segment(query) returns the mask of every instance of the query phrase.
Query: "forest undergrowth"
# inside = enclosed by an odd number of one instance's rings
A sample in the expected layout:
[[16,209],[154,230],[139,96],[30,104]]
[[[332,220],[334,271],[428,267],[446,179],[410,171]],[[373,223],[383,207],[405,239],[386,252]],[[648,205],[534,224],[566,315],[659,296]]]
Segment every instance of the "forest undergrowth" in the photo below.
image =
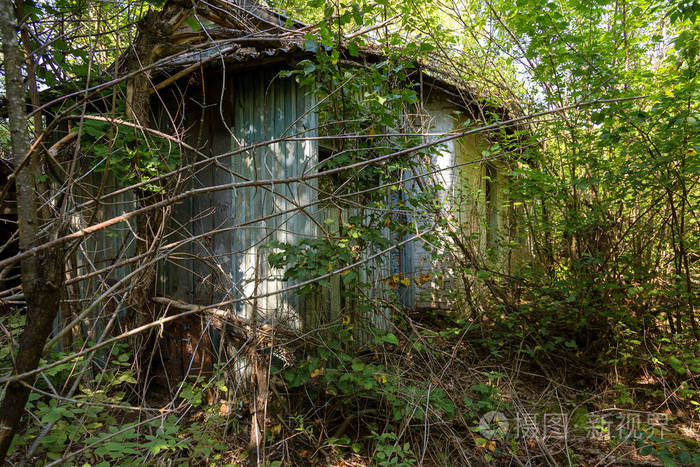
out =
[[[293,0],[267,3],[290,18],[258,5],[251,12],[228,0],[122,0],[109,2],[0,0],[0,32],[3,40],[1,152],[4,243],[0,247],[0,454],[10,465],[383,465],[572,465],[700,465],[700,215],[700,3],[686,0],[348,1]],[[265,113],[264,102],[283,81],[304,115],[290,114],[292,125],[253,144],[228,119],[233,88],[256,74],[253,56],[277,67],[242,117]],[[282,147],[294,170],[277,160],[267,173],[241,174],[232,169],[246,156],[253,167]],[[407,298],[413,284],[448,306],[415,308]],[[261,212],[241,203],[259,192],[283,203]],[[411,253],[429,266],[400,272]],[[282,298],[266,309],[260,301],[275,294]],[[282,126],[282,110],[268,116]]]
[[25,462],[43,464],[59,458],[62,465],[132,465],[146,462],[158,465],[247,465],[253,456],[260,465],[698,465],[699,455],[698,398],[698,357],[679,362],[674,356],[677,347],[698,345],[674,340],[658,345],[646,340],[619,361],[605,361],[570,341],[550,346],[539,337],[518,338],[493,322],[474,323],[455,310],[400,313],[390,332],[373,330],[371,342],[356,353],[355,325],[346,318],[318,332],[280,341],[261,355],[270,376],[264,411],[264,439],[256,453],[248,448],[253,399],[232,366],[220,365],[212,375],[191,375],[172,398],[167,389],[154,384],[141,399],[125,345],[104,356],[100,369],[80,389],[80,394],[58,406],[51,392],[68,383],[81,366],[60,365],[47,372],[30,399],[30,412],[38,423],[28,425],[16,439],[12,463],[22,460],[43,423],[62,419]]

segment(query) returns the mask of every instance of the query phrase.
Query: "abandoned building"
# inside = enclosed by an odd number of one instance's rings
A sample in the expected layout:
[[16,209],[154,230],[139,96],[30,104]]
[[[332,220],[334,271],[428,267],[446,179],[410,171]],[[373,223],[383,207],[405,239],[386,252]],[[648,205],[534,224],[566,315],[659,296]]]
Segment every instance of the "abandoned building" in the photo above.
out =
[[[194,151],[172,144],[161,149],[164,157],[180,151],[191,167],[184,185],[173,185],[175,190],[196,192],[171,206],[158,261],[157,295],[186,304],[209,305],[228,301],[236,315],[293,327],[310,327],[350,313],[341,298],[342,277],[332,276],[324,292],[315,297],[298,295],[282,271],[268,264],[271,242],[293,244],[305,238],[338,233],[349,217],[362,211],[357,205],[321,200],[317,178],[309,177],[337,148],[316,111],[321,98],[286,73],[303,60],[314,60],[314,53],[305,45],[305,26],[261,7],[247,7],[197,13],[198,29],[186,20],[171,38],[174,44],[195,36],[200,37],[187,52],[170,57],[153,69],[152,127],[187,143]],[[417,64],[411,74],[419,100],[413,112],[420,117],[425,143],[443,138],[422,178],[443,186],[442,201],[458,219],[462,234],[475,240],[481,252],[496,245],[498,236],[513,235],[503,187],[506,177],[498,161],[481,160],[489,141],[478,133],[456,138],[444,138],[464,128],[465,121],[483,122],[485,110],[506,119],[505,110],[488,108],[465,89]],[[426,246],[420,237],[391,239],[401,246],[376,259],[370,276],[363,277],[375,296],[390,295],[403,307],[415,309],[450,306],[451,262]],[[119,263],[106,278],[98,274],[81,284],[79,293],[88,301],[120,280],[129,280],[131,271],[126,259],[136,255],[135,222],[134,218],[103,230],[80,245],[79,258],[68,264],[76,277]],[[136,207],[135,190],[125,190],[118,173],[98,154],[81,174],[82,192],[76,193],[77,206],[93,204],[74,215],[75,228],[120,216]],[[186,366],[194,354],[211,345],[199,317],[172,324],[174,337],[191,343],[186,349],[170,349],[170,367]],[[341,57],[352,68],[385,60],[378,52],[368,49]],[[378,311],[362,318],[380,327],[387,326],[388,317]],[[194,365],[211,366],[211,359],[199,356]],[[95,320],[87,334],[94,338],[100,327]],[[406,184],[416,185],[416,178],[407,176]],[[510,267],[510,259],[502,258],[504,270]],[[459,197],[462,192],[472,193],[469,199]],[[70,320],[62,310],[64,324]]]

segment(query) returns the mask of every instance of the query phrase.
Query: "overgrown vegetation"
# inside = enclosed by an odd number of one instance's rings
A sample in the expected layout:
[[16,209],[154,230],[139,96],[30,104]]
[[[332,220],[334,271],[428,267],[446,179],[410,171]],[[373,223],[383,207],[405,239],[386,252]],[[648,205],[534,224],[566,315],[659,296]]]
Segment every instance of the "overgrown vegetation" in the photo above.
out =
[[[197,179],[223,159],[203,144],[205,109],[192,110],[184,97],[174,112],[170,101],[143,88],[145,78],[164,81],[178,58],[210,41],[206,7],[185,2],[17,2],[21,49],[27,57],[27,101],[37,105],[65,95],[27,125],[37,146],[30,155],[41,163],[35,191],[53,217],[39,217],[43,245],[65,245],[67,270],[60,284],[62,306],[36,372],[18,377],[15,359],[26,327],[26,284],[17,287],[15,263],[26,256],[3,255],[0,364],[4,401],[11,382],[32,390],[6,458],[10,464],[120,465],[182,463],[225,465],[466,465],[486,463],[534,465],[592,465],[631,462],[670,465],[700,464],[700,331],[698,319],[700,165],[699,4],[693,1],[442,1],[270,2],[270,6],[308,24],[267,27],[297,41],[301,59],[288,62],[276,79],[294,81],[314,98],[318,127],[291,137],[315,142],[320,149],[315,165],[296,175],[321,201],[300,208],[318,227],[318,236],[265,237],[260,247],[272,271],[302,299],[321,304],[303,328],[285,325],[258,311],[264,280],[256,276],[254,290],[226,282],[216,258],[242,252],[213,250],[214,234],[190,232],[187,226],[209,216],[209,205],[182,222],[176,206],[196,202]],[[192,304],[162,295],[158,270],[191,256],[205,266],[192,266],[195,285],[214,283],[209,302]],[[425,81],[440,78],[460,102],[452,131],[442,133],[429,118]],[[419,243],[433,269],[409,274],[396,271],[397,257]],[[174,80],[180,98],[195,88],[207,93],[202,62]],[[134,23],[141,19],[141,37],[163,41],[138,71]],[[409,289],[442,296],[449,305],[418,309],[405,305]],[[190,345],[184,374],[170,374],[173,335]],[[446,144],[466,144],[477,137],[471,156],[440,166]],[[266,229],[252,213],[234,228],[222,221],[211,229]],[[234,174],[233,191],[248,183],[273,193],[276,185]],[[240,44],[270,43],[271,38],[252,27]],[[4,161],[14,147],[4,126],[0,130]],[[172,38],[152,33],[159,20],[173,29]],[[223,114],[224,88],[209,107]],[[242,302],[251,304],[252,314],[233,313]],[[101,255],[119,240],[118,251],[105,260]],[[215,11],[241,8],[215,1]],[[188,243],[206,245],[191,251],[177,249]],[[454,173],[455,187],[444,182],[445,172]],[[102,181],[95,187],[88,174],[98,173]],[[104,201],[117,189],[122,201]],[[215,355],[210,370],[204,362],[206,353]],[[174,24],[191,27],[180,37]],[[234,144],[232,158],[246,150]],[[3,247],[10,252],[17,233]]]

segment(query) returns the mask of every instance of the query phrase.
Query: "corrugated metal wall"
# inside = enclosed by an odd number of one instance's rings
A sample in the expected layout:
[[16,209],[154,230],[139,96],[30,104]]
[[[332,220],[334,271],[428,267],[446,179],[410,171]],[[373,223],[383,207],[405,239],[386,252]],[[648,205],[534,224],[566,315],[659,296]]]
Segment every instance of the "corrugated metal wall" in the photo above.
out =
[[[370,316],[360,316],[350,302],[341,310],[340,288],[342,281],[337,277],[331,280],[331,288],[318,297],[304,298],[293,292],[275,293],[291,284],[282,280],[283,271],[268,267],[269,242],[297,243],[301,238],[320,235],[319,224],[330,218],[336,224],[326,224],[331,231],[360,210],[346,206],[341,214],[336,207],[313,204],[318,198],[314,181],[257,186],[208,192],[185,200],[174,207],[167,229],[165,244],[196,238],[173,249],[169,257],[159,265],[158,293],[190,303],[210,304],[225,300],[247,299],[235,305],[234,312],[251,319],[257,309],[257,319],[294,326],[314,327],[345,312],[355,319],[388,329],[390,321],[388,313],[379,312]],[[194,168],[182,189],[199,188],[251,180],[283,179],[297,177],[318,163],[318,145],[316,140],[275,142],[242,152],[242,147],[287,137],[317,135],[318,117],[314,107],[315,98],[292,79],[278,78],[279,69],[269,68],[224,77],[195,97],[188,96],[176,105],[186,116],[183,124],[188,130],[188,143],[210,156],[233,153]],[[372,286],[363,292],[370,297],[384,298],[397,293],[405,307],[432,307],[443,300],[451,284],[445,276],[439,285],[432,253],[417,239],[384,258],[372,261],[374,268],[362,274],[362,280]],[[113,229],[96,236],[85,246],[95,254],[95,263],[106,263],[133,253],[131,230],[126,224],[119,224]],[[446,168],[475,156],[476,142],[451,142],[440,147],[433,163],[436,168]],[[438,102],[426,107],[434,133],[454,129],[453,109]],[[438,173],[439,181],[447,190],[445,202],[454,195],[461,176],[472,176],[473,167],[469,166],[453,176],[452,169]],[[99,215],[106,219],[120,214],[134,202],[126,196],[102,207]],[[409,285],[392,292],[388,285],[389,279],[396,274],[411,281]],[[115,181],[107,178],[106,193],[117,187]],[[429,274],[432,278],[420,286],[415,279]],[[186,154],[184,163],[198,159],[191,154]],[[116,274],[121,277],[129,271],[123,267]],[[442,264],[440,273],[447,275],[447,266]]]
[[[118,223],[89,236],[79,244],[67,261],[68,277],[93,275],[77,284],[80,302],[68,302],[61,309],[55,325],[57,331],[67,318],[68,307],[72,307],[71,318],[90,306],[94,300],[129,274],[130,268],[129,264],[111,269],[112,265],[126,261],[136,253],[136,241],[133,234],[136,230],[134,218],[129,221]],[[115,175],[105,168],[105,160],[95,165],[87,165],[85,171],[75,185],[73,194],[76,205],[89,201],[97,201],[97,207],[91,207],[73,215],[72,219],[73,227],[77,230],[121,215],[134,210],[136,206],[134,194],[129,192],[103,199],[101,197],[120,188],[121,184]],[[84,338],[95,341],[102,334],[106,324],[112,313],[118,312],[120,319],[124,318],[126,303],[125,297],[117,295],[116,300],[99,303],[86,318],[80,321]],[[126,287],[122,285],[117,288],[123,291]]]
[[[433,259],[434,246],[428,244],[421,238],[407,244],[401,254],[401,275],[409,280],[408,286],[401,289],[402,304],[409,308],[431,308],[446,307],[450,305],[448,293],[452,285],[452,273],[449,261],[444,261],[444,251],[441,256],[443,261]],[[449,212],[454,190],[452,167],[455,163],[455,140],[436,146],[431,162],[434,173],[424,176],[422,182],[428,186],[441,185],[445,190],[439,193],[445,209]],[[447,133],[454,129],[454,107],[441,102],[431,101],[424,108],[425,117],[424,131],[437,134]],[[426,213],[425,215],[413,215],[411,221],[417,223],[417,231],[423,231],[434,222],[434,215]],[[419,183],[415,180],[411,180],[406,183],[407,189],[420,190]],[[439,136],[426,137],[426,141],[435,141]],[[409,179],[414,176],[413,172],[405,174]]]
[[[202,239],[184,248],[162,268],[161,278],[163,290],[167,295],[190,302],[208,304],[227,299],[251,298],[234,306],[239,315],[252,319],[254,310],[258,309],[258,319],[285,323],[294,326],[300,325],[306,320],[304,299],[293,292],[274,293],[290,284],[282,280],[283,271],[269,268],[267,255],[272,251],[265,246],[273,241],[295,243],[304,237],[317,235],[317,228],[314,222],[319,208],[315,205],[304,207],[317,198],[312,181],[257,186],[211,192],[194,197],[176,208],[171,228],[174,238],[185,238],[189,235],[204,235]],[[317,162],[317,141],[282,141],[241,152],[242,147],[286,137],[316,136],[317,116],[313,110],[314,98],[307,90],[299,88],[294,80],[277,78],[278,70],[266,69],[233,76],[228,79],[222,108],[208,113],[204,131],[208,143],[207,150],[213,155],[234,151],[232,155],[195,170],[193,187],[203,187],[253,180],[281,179],[299,176]],[[206,235],[213,231],[221,231],[213,235]]]
[[[297,182],[241,189],[233,192],[233,205],[237,207],[234,217],[236,223],[265,218],[245,228],[234,231],[233,248],[237,253],[233,259],[233,278],[238,288],[247,296],[273,293],[285,287],[282,270],[272,270],[268,267],[266,254],[271,251],[263,246],[272,241],[295,243],[302,238],[318,235],[313,214],[318,206],[304,207],[317,197],[312,185]],[[312,137],[316,136],[317,120],[313,107],[314,100],[307,90],[299,89],[293,79],[275,79],[275,71],[259,71],[251,74],[249,81],[236,81],[233,86],[234,122],[233,133],[239,140],[232,148],[296,135]],[[273,143],[232,157],[232,170],[247,179],[281,179],[298,177],[317,162],[317,141]],[[255,305],[266,319],[282,320],[290,324],[301,324],[304,320],[305,300],[293,292],[268,296],[253,302],[247,302],[238,309],[249,318]]]

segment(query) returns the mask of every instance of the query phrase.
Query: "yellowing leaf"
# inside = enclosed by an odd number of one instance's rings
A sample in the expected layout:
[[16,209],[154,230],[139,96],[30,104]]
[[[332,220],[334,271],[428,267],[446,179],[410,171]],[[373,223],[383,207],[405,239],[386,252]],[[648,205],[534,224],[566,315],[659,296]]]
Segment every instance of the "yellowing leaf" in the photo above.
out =
[[219,410],[219,415],[223,417],[228,416],[231,412],[231,406],[227,404],[223,403],[225,404],[221,404]]
[[432,277],[431,273],[423,273],[419,276],[413,278],[416,285],[421,286],[430,281],[431,277]]
[[324,369],[320,368],[318,368],[311,373],[311,377],[312,379],[315,378],[324,374]]

